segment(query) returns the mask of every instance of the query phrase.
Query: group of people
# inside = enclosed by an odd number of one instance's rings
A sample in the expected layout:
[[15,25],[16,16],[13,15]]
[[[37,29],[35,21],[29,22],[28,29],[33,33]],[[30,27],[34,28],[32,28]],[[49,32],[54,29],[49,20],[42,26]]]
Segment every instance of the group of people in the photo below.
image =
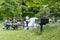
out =
[[23,28],[26,27],[26,29],[30,29],[28,27],[29,20],[29,16],[26,16],[26,18],[25,22],[23,18],[18,19],[14,18],[10,19],[10,18],[5,19],[3,23],[3,29],[6,29],[4,28],[9,29],[11,27],[14,29],[18,29],[18,26],[22,26]]

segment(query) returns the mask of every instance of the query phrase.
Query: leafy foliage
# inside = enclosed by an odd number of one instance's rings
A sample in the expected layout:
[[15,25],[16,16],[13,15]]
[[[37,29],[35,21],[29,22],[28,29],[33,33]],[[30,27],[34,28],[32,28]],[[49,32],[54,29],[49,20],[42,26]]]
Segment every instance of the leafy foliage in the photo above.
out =
[[[46,14],[51,12],[52,14],[53,12],[55,17],[59,17],[60,15],[60,11],[59,13],[60,7],[60,0],[24,0],[25,4],[26,2],[27,7],[34,7],[32,8],[37,7],[41,7],[38,9],[41,9],[37,11],[39,12],[35,13],[36,18],[37,17],[41,17]],[[46,9],[42,8],[46,6],[47,4],[49,9],[45,8]],[[44,6],[43,7],[43,5],[44,5]],[[36,10],[37,10],[37,9],[36,8]]]
[[2,3],[0,5],[0,14],[4,17],[18,17],[19,16],[20,18],[21,14],[21,10],[19,9],[21,9],[19,1],[15,0],[5,0],[1,1]]
[[5,17],[22,17],[20,16],[25,17],[26,15],[30,15],[30,17],[36,16],[37,17],[43,17],[43,15],[45,15],[49,13],[54,13],[55,18],[56,17],[59,17],[60,15],[60,0],[0,0],[0,16]]

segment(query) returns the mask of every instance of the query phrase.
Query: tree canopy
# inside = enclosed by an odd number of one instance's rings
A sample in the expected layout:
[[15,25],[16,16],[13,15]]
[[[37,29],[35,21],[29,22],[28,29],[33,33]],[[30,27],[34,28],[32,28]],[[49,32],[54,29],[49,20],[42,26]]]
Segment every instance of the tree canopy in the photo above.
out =
[[21,14],[21,9],[20,5],[19,0],[0,0],[0,13],[1,15],[0,16],[7,17],[16,17],[21,16],[22,12]]
[[35,17],[33,16],[38,17],[39,17],[39,18],[46,14],[53,13],[55,17],[59,17],[60,15],[60,0],[0,0],[0,16],[5,17],[22,17],[20,16],[25,17],[26,15],[30,15],[30,17]]

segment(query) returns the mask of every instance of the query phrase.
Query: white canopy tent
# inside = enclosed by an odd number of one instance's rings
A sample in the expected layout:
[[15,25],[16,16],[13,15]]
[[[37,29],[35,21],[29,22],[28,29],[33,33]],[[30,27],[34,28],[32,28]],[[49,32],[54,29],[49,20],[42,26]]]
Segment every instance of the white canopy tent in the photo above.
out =
[[30,21],[28,25],[30,27],[36,27],[38,25],[35,23],[35,19],[39,19],[34,17],[29,19],[31,20]]

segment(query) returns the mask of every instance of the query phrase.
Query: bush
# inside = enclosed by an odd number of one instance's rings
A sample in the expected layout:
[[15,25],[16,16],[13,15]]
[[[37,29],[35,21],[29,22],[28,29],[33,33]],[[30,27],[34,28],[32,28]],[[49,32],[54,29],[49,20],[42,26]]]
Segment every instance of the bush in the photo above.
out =
[[0,20],[3,20],[3,17],[0,17]]

